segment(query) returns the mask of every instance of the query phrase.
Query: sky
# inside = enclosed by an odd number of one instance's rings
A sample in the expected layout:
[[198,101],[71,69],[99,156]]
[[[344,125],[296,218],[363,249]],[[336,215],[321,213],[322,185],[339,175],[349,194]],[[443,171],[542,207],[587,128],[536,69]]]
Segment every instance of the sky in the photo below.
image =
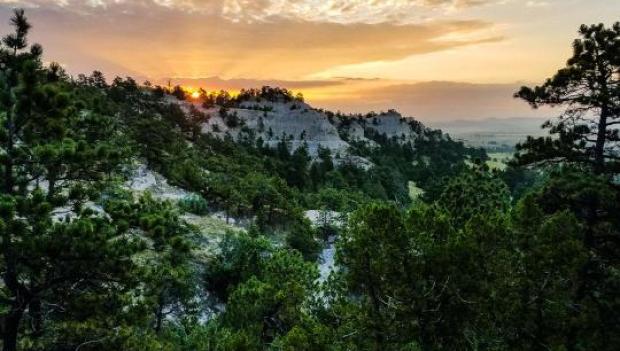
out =
[[186,86],[233,90],[268,85],[285,87],[302,93],[313,106],[348,112],[363,112],[395,109],[426,122],[465,119],[532,117],[551,117],[555,111],[530,109],[528,105],[511,97],[519,86],[541,83],[564,65],[571,52],[571,44],[581,23],[611,23],[620,20],[620,0],[0,0],[0,30],[7,33],[11,9],[17,7],[25,8],[33,26],[31,41],[41,43],[45,50],[45,60],[58,62],[72,75],[100,70],[110,79],[118,75],[164,84],[169,80]]

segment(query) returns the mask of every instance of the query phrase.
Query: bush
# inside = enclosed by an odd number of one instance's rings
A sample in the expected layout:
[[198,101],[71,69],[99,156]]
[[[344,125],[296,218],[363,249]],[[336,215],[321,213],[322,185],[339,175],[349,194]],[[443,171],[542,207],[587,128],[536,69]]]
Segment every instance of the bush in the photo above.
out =
[[307,220],[303,220],[294,224],[291,229],[287,234],[286,241],[287,246],[300,252],[306,261],[316,261],[319,255],[321,248],[320,244],[316,239],[316,233]]
[[206,215],[209,211],[208,207],[208,203],[202,196],[198,195],[190,195],[179,201],[179,207],[182,211],[187,212],[198,215]]

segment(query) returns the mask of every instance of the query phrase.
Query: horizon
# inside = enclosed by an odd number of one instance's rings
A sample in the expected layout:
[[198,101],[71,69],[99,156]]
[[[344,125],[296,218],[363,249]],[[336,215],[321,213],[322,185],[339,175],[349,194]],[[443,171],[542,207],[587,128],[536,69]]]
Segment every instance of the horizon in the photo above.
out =
[[0,0],[1,29],[7,31],[11,9],[23,7],[33,24],[32,41],[44,45],[46,62],[58,62],[72,75],[101,70],[109,81],[115,76],[131,76],[140,82],[146,80],[162,85],[171,76],[173,83],[211,90],[239,90],[267,85],[278,86],[302,93],[313,107],[348,113],[360,113],[393,109],[429,124],[449,121],[518,118],[551,118],[555,113],[550,109],[532,110],[528,104],[511,97],[520,86],[540,84],[566,62],[580,23],[612,23],[620,4],[607,1],[560,0],[534,1],[498,0],[403,0],[380,2],[349,0],[312,1],[268,0],[253,2],[238,0],[141,0],[137,1],[109,0]]

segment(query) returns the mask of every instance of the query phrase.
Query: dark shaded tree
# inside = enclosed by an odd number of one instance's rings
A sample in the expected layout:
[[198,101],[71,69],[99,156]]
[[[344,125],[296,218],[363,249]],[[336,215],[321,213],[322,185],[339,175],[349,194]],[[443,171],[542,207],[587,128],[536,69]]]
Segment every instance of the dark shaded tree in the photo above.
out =
[[558,162],[578,164],[589,168],[598,174],[620,172],[620,156],[618,152],[620,117],[620,23],[616,23],[610,29],[601,24],[581,27],[579,31],[581,38],[574,41],[573,48],[573,55],[567,62],[567,66],[559,71],[542,85],[534,88],[523,87],[515,96],[528,102],[535,108],[542,106],[560,106],[566,108],[557,120],[548,122],[543,126],[549,129],[551,136],[543,138],[530,138],[523,144],[518,146],[517,160],[522,164],[529,164],[539,162]]

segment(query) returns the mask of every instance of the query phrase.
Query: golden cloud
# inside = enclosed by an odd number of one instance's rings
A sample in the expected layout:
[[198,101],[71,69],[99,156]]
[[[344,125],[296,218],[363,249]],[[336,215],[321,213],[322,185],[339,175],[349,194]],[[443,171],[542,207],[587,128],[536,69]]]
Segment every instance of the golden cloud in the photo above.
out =
[[[456,47],[500,40],[497,36],[483,34],[494,26],[490,23],[476,20],[458,21],[436,21],[420,24],[399,25],[388,23],[325,23],[278,18],[257,22],[233,22],[215,13],[172,11],[164,7],[166,0],[158,0],[163,6],[153,7],[142,6],[147,0],[132,2],[131,6],[121,2],[105,4],[105,11],[81,12],[79,16],[63,7],[40,7],[30,9],[28,13],[34,26],[32,37],[47,49],[46,59],[58,61],[66,65],[71,72],[99,69],[115,74],[127,73],[143,77],[187,77],[191,78],[215,76],[229,77],[246,77],[266,79],[298,79],[335,66],[375,61],[397,60],[413,55],[438,51]],[[0,16],[9,19],[9,8],[0,8]],[[472,33],[482,33],[465,40]]]

